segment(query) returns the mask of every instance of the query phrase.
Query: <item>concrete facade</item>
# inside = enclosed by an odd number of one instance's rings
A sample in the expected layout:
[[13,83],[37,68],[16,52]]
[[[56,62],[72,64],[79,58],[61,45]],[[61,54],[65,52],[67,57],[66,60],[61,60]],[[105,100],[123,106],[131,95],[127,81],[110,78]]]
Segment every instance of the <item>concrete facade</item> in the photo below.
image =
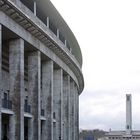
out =
[[35,1],[37,0],[0,0],[0,82],[0,127],[1,125],[0,134],[0,139],[2,140],[7,138],[11,140],[79,140],[79,97],[84,87],[84,82],[83,75],[81,70],[82,66],[82,57],[80,48],[74,35],[64,20],[49,0]]
[[106,133],[105,137],[104,137],[101,139],[99,140],[119,140],[117,139],[124,140],[140,140],[140,131],[132,131],[131,134],[127,134],[126,131],[112,131],[107,133]]

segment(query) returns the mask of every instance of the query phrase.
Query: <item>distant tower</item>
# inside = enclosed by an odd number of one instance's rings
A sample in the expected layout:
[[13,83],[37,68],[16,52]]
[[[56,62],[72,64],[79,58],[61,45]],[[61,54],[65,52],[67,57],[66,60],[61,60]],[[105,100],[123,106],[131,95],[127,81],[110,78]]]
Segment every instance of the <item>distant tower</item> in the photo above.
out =
[[132,100],[131,94],[126,94],[126,134],[131,134],[132,128],[132,102],[131,104]]

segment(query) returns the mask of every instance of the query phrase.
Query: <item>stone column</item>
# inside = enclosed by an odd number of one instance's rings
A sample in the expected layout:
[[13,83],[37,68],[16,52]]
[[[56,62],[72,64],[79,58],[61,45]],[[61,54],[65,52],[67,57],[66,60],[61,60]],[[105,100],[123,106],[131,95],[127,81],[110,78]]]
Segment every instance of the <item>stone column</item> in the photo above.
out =
[[47,19],[47,26],[49,29],[49,17],[47,17],[46,21]]
[[74,108],[73,115],[74,120],[73,124],[74,134],[74,140],[76,139],[76,126],[77,126],[76,122],[77,124],[76,119],[76,99],[75,101],[76,95],[76,84],[74,82],[74,87],[73,100],[73,104]]
[[74,97],[75,91],[74,84],[75,84],[73,80],[71,80],[70,87],[71,91],[70,92],[70,132],[71,130],[70,134],[71,136],[71,140],[74,140],[75,138],[75,131],[74,133],[75,127],[74,129],[75,123],[74,125],[75,121],[74,110]]
[[69,125],[70,129],[70,140],[73,140],[72,137],[73,139],[72,134],[72,126],[73,122],[72,124],[73,120],[73,113],[72,115],[73,111],[73,107],[72,103],[73,105],[72,98],[72,90],[73,92],[72,86],[72,82],[70,80],[70,127]]
[[77,140],[79,140],[79,93],[77,92],[78,93],[77,98],[77,124],[78,122],[77,129],[78,133]]
[[34,14],[36,17],[37,8],[37,4],[35,0],[34,2]]
[[62,139],[66,140],[70,140],[68,139],[69,137],[69,102],[70,88],[70,76],[66,75],[64,75],[63,80],[64,81],[63,84],[63,100],[64,106],[63,107],[64,115],[63,113],[64,117],[63,116],[64,120],[64,128],[63,126],[64,130],[64,138]]
[[77,86],[75,86],[75,140],[79,140],[79,94],[77,88]]
[[79,140],[79,93],[77,96],[77,105],[78,103],[77,108],[77,112],[78,116],[77,114],[77,118],[78,122],[77,120],[78,125],[77,129],[78,133],[78,140]]
[[46,121],[44,122],[45,124],[45,130],[43,130],[43,135],[42,135],[44,139],[42,140],[45,140],[46,137],[48,140],[53,140],[53,134],[52,136],[53,132],[53,61],[51,60],[47,60],[49,61],[43,61],[42,64],[42,95],[43,99],[42,97],[45,113]]
[[68,99],[68,140],[71,140],[71,89],[70,76],[69,79],[69,86],[70,90],[69,88]]
[[61,111],[60,109],[61,113],[61,140],[64,140],[63,135],[64,137],[64,127],[63,129],[64,124],[64,120],[63,115],[64,117],[63,113],[64,114],[63,108],[64,104],[63,99],[63,70],[61,70],[61,82],[60,80],[61,84]]
[[[2,81],[2,26],[0,23],[0,81]],[[2,99],[2,82],[0,85],[0,140],[1,140],[1,128],[2,130],[1,125],[2,125],[1,122],[1,113]]]
[[15,39],[9,42],[9,53],[10,75],[10,94],[12,101],[13,109],[14,113],[15,125],[15,140],[24,140],[24,40],[22,39]]
[[62,127],[63,123],[62,118],[62,113],[63,113],[62,109],[63,101],[62,103],[63,93],[63,81],[62,83],[63,79],[63,73],[62,69],[58,69],[60,68],[54,70],[53,84],[54,86],[53,103],[53,110],[55,114],[56,118],[56,140],[62,140],[63,131]]
[[34,52],[30,52],[28,56],[28,90],[29,94],[30,98],[29,96],[29,101],[31,105],[31,112],[33,116],[33,126],[32,130],[33,134],[33,140],[40,140],[40,67],[41,69],[40,52],[38,51],[32,51]]

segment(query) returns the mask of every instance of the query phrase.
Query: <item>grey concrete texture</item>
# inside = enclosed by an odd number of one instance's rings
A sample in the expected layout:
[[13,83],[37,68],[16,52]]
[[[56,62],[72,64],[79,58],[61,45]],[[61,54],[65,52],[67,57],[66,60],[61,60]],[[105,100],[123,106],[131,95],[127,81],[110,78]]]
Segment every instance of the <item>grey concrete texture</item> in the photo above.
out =
[[[72,77],[76,80],[77,79],[78,80],[77,85],[79,85],[79,93],[82,92],[84,86],[84,82],[82,73],[81,68],[75,58],[71,53],[67,51],[65,45],[62,45],[58,39],[53,33],[48,30],[44,24],[42,24],[41,20],[40,20],[24,5],[20,1],[16,2],[13,0],[13,2],[10,1],[12,0],[5,1],[4,5],[2,0],[1,1],[4,13],[2,12],[0,15],[5,17],[4,12],[9,17],[13,19],[9,22],[7,17],[4,20],[4,17],[2,18],[0,18],[1,21],[0,22],[10,29],[10,30],[14,32],[21,37],[29,42],[35,47],[38,47],[38,44],[40,47],[38,40],[41,41],[46,46],[53,52],[55,52],[56,56],[64,61],[64,64],[67,64],[68,66],[72,71],[75,74],[76,78]],[[48,55],[52,59],[56,58],[54,57],[52,57],[49,52]],[[42,52],[43,51],[42,49],[43,47],[39,48]],[[36,36],[35,31],[37,31],[37,35]],[[12,23],[14,19],[15,23]],[[16,25],[15,21],[16,22],[19,23]],[[65,69],[66,71],[69,69],[62,68]],[[34,36],[36,38],[31,38]],[[37,41],[36,39],[37,37],[38,39]],[[47,53],[46,50],[45,53]],[[12,10],[12,15],[11,13]],[[54,43],[55,41],[55,45]]]
[[[79,107],[78,109],[79,101],[79,95],[82,91],[84,86],[83,77],[80,66],[74,56],[65,48],[64,44],[58,40],[58,36],[56,36],[35,16],[37,15],[33,13],[19,0],[0,0],[0,81],[2,81],[0,84],[0,126],[3,126],[2,114],[8,116],[8,137],[11,140],[24,140],[27,136],[29,140],[79,140]],[[9,90],[8,97],[7,101],[12,101],[12,108],[7,108],[3,107],[2,100],[4,97],[4,92]],[[31,110],[25,111],[25,100],[29,108],[29,105]],[[3,136],[4,130],[0,129],[0,140]],[[42,109],[45,112],[42,115]]]
[[40,73],[41,75],[40,71],[41,63],[40,56],[40,52],[38,51],[33,52],[29,53],[28,60],[28,87],[29,85],[28,90],[29,94],[28,95],[30,96],[31,106],[31,113],[33,116],[33,139],[36,140],[40,140],[40,118],[39,120],[40,116],[40,76],[41,78]]
[[62,83],[63,85],[62,81],[62,77],[63,73],[62,69],[55,69],[54,71],[53,82],[54,88],[53,93],[54,91],[53,96],[53,112],[55,113],[56,119],[56,138],[57,138],[61,139],[62,137],[62,124],[61,126],[62,121],[62,117],[61,112],[62,114],[62,107],[61,109],[62,103],[61,96],[63,95],[62,86],[63,86]]
[[47,137],[49,139],[53,139],[53,61],[49,60],[50,61],[43,61],[42,66],[42,96],[44,97],[42,97],[44,109],[45,109],[46,125],[43,138]]
[[70,88],[70,78],[67,74],[66,77],[64,74],[63,81],[63,94],[64,92],[63,97],[63,107],[64,105],[63,109],[63,113],[64,111],[63,116],[64,120],[63,125],[64,134],[63,138],[66,140],[69,140],[69,136],[68,138],[69,132],[69,102]]
[[10,74],[10,95],[13,102],[13,111],[15,112],[14,116],[15,126],[15,139],[18,139],[23,140],[24,138],[24,117],[23,112],[24,94],[24,41],[21,39],[15,39],[9,42],[9,54],[10,52],[9,58],[10,68],[9,66]]
[[[0,23],[0,81],[2,81],[2,26]],[[0,84],[0,103],[2,102],[2,84]],[[1,125],[1,110],[0,112],[0,127]],[[2,133],[0,128],[0,140],[1,138],[1,133]],[[2,107],[1,103],[0,106],[0,111]]]

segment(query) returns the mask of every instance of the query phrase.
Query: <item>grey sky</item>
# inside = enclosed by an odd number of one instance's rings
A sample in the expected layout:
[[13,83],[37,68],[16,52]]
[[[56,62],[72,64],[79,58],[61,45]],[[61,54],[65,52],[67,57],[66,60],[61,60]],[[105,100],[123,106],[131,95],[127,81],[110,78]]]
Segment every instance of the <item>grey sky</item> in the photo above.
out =
[[124,129],[125,125],[125,93],[132,93],[133,105],[133,129],[140,129],[140,100],[140,34],[140,0],[85,0],[51,0],[64,18],[74,33],[80,45],[82,51],[83,57],[83,72],[85,80],[85,88],[83,92],[80,97],[80,128],[91,129],[98,128],[108,130],[109,128],[116,129]]

